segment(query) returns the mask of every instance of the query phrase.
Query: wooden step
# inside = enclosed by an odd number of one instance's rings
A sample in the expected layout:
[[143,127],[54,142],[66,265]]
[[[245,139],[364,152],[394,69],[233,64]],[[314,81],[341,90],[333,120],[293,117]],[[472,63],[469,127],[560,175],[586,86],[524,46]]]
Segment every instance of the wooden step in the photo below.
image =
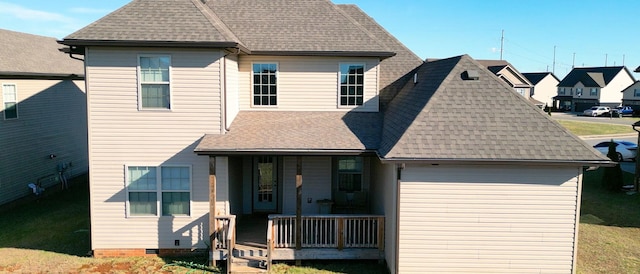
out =
[[230,271],[230,273],[267,273],[266,265],[266,261],[263,261],[264,257],[248,257],[238,258],[234,257],[233,260]]

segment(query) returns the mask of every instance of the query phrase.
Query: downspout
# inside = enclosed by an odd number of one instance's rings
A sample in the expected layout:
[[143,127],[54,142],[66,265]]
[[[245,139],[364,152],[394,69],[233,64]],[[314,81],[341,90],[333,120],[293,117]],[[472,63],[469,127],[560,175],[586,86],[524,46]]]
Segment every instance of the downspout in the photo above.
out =
[[399,243],[400,225],[400,187],[402,171],[406,165],[404,163],[396,165],[396,202],[395,200],[396,205],[395,210],[396,210],[395,226],[396,226],[395,233],[395,272],[393,273],[399,273],[399,257],[400,259],[399,251],[400,241]]
[[224,134],[229,131],[229,127],[227,123],[227,87],[227,64],[226,60],[228,55],[232,54],[239,55],[240,49],[236,47],[236,53],[229,52],[224,55],[222,59],[223,65],[222,89],[221,108],[222,108],[221,115],[221,122],[222,126],[221,133]]

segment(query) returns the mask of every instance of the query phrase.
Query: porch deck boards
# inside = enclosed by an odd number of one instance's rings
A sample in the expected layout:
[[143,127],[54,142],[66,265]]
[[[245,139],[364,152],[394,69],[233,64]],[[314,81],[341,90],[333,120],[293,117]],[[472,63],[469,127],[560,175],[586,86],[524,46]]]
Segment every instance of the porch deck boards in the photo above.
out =
[[266,249],[267,248],[266,239],[266,235],[268,220],[268,214],[253,214],[251,215],[246,215],[239,219],[236,228],[236,243],[238,244],[255,247]]

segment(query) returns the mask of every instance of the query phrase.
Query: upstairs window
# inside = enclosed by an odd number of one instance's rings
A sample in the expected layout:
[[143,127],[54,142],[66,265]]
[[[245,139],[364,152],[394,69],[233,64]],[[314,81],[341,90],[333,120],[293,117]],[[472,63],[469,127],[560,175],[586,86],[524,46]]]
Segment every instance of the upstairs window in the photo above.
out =
[[169,56],[139,56],[140,93],[139,91],[140,105],[140,109],[170,109],[170,65],[171,61]]
[[640,89],[634,89],[634,97],[640,97]]
[[516,89],[519,94],[523,96],[525,96],[525,89],[523,88],[518,88]]
[[598,89],[596,88],[591,88],[590,91],[590,96],[597,96],[598,94]]
[[356,192],[362,190],[363,157],[351,156],[353,157],[338,157],[337,163],[338,185],[338,190],[346,192]]
[[277,106],[277,63],[253,63],[253,106]]
[[364,64],[340,64],[340,72],[339,74],[340,84],[339,106],[359,106],[363,105],[364,95]]
[[575,95],[579,96],[579,97],[583,95],[583,91],[582,88],[576,88],[576,90]]
[[15,84],[3,84],[2,87],[4,106],[3,110],[4,114],[4,120],[14,119],[18,119],[17,93],[17,89]]
[[565,95],[565,88],[561,87],[559,87],[558,90],[558,95]]
[[163,166],[159,167],[149,166],[129,166],[127,169],[127,185],[129,216],[158,216],[159,211],[162,216],[190,216],[191,173],[189,166]]

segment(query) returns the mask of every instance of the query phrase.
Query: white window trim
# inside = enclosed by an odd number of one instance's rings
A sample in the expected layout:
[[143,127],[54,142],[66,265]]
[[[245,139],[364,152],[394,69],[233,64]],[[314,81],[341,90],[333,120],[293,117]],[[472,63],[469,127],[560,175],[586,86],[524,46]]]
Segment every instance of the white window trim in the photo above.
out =
[[[184,164],[169,164],[165,165],[143,164],[129,164],[124,166],[124,171],[125,177],[124,177],[125,201],[125,218],[164,218],[168,217],[173,218],[191,218],[193,215],[193,170],[192,165]],[[189,207],[190,215],[163,215],[162,208],[162,194],[163,192],[162,187],[161,168],[164,167],[187,167],[189,170]],[[129,167],[152,167],[156,168],[156,209],[157,215],[132,215],[130,211],[131,207],[129,199],[129,194],[130,192],[128,187],[129,171],[128,172]],[[173,190],[170,192],[188,192],[183,190]],[[152,192],[152,190],[147,191],[130,191],[133,192]]]
[[[367,66],[365,62],[339,62],[337,70],[337,90],[336,94],[337,96],[336,100],[337,108],[342,109],[353,109],[362,107],[366,105],[367,92],[366,91],[366,84]],[[363,101],[362,105],[341,105],[341,67],[344,65],[359,65],[363,67],[363,82],[362,84],[363,88],[363,92],[362,96]]]
[[[173,80],[172,76],[173,64],[172,56],[169,54],[154,53],[152,54],[137,54],[137,86],[138,92],[137,96],[138,100],[138,111],[170,111],[174,108],[173,99],[172,84]],[[169,57],[169,82],[152,82],[158,84],[167,84],[169,87],[169,108],[148,108],[150,107],[143,108],[142,103],[142,78],[140,61],[141,57]]]
[[[251,108],[278,108],[281,101],[280,94],[281,96],[280,83],[279,75],[280,73],[280,66],[279,62],[273,61],[256,61],[251,63],[250,82],[250,86],[249,90],[250,96],[250,104]],[[254,104],[254,71],[253,69],[255,64],[276,64],[276,71],[275,75],[276,79],[276,105],[258,105]]]
[[[4,120],[15,120],[19,119],[18,92],[17,84],[15,83],[2,83],[2,88],[3,106],[2,104],[3,116]],[[16,111],[16,117],[14,118],[7,118],[6,115],[6,103],[9,103],[7,102],[11,102],[15,103]],[[5,93],[4,88],[5,84],[7,86],[13,86],[15,92],[15,96],[16,100],[14,101],[9,101],[5,100],[7,99],[4,94]]]

